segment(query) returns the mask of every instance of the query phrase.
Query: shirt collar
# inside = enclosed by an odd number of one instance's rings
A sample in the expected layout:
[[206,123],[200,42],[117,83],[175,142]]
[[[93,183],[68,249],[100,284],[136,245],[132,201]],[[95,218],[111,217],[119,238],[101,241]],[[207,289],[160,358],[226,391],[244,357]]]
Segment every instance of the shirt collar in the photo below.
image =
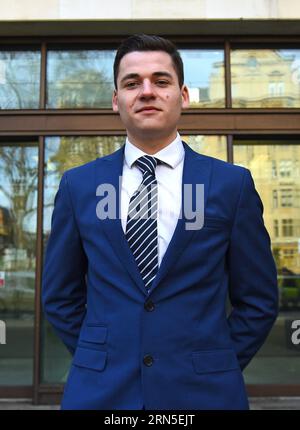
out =
[[[164,148],[153,155],[158,159],[169,166],[174,169],[182,160],[184,157],[184,148],[178,131],[176,138],[168,145]],[[131,143],[127,137],[126,139],[124,157],[125,155],[125,161],[128,167],[131,168],[137,159],[142,156],[147,154],[141,150]]]

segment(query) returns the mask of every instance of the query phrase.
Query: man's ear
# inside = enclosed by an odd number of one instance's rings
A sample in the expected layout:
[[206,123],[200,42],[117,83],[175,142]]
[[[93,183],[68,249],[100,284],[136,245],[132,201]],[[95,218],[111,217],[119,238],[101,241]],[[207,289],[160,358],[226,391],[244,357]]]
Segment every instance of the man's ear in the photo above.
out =
[[190,100],[189,97],[189,91],[187,86],[185,85],[183,85],[181,90],[182,104],[182,108],[185,109],[189,107]]
[[112,99],[112,107],[114,112],[119,112],[118,105],[118,98],[117,91],[118,90],[114,89]]

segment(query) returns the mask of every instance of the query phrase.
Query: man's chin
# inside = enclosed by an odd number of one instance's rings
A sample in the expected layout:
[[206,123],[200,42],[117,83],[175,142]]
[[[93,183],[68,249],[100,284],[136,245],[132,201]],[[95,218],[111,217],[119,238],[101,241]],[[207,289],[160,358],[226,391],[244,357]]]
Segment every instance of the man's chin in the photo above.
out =
[[141,121],[137,126],[135,130],[139,133],[141,134],[146,133],[160,133],[164,134],[169,127],[167,129],[165,124],[164,123],[163,125],[161,121],[153,120],[155,119],[151,120],[150,118],[145,121]]
[[141,139],[151,138],[155,137],[163,137],[166,135],[166,131],[165,128],[151,126],[149,125],[148,127],[146,126],[142,128],[140,128],[138,133],[137,133]]

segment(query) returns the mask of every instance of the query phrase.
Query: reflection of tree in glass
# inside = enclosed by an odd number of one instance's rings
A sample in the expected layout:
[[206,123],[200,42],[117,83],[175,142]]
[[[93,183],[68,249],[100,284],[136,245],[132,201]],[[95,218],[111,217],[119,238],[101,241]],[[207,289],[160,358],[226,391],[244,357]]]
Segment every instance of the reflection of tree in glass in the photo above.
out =
[[36,198],[37,186],[37,157],[37,147],[8,146],[0,148],[0,168],[1,172],[0,195],[2,194],[2,199],[8,201],[7,208],[9,212],[9,225],[8,227],[10,242],[7,247],[19,251],[19,253],[15,252],[15,265],[14,270],[25,269],[31,269],[34,263],[35,247],[35,219],[34,225],[30,225],[33,216],[36,212],[37,196]]
[[28,51],[2,51],[0,54],[1,72],[0,81],[0,109],[30,109],[39,107],[39,94],[40,72],[40,52]]
[[89,107],[94,108],[111,107],[111,100],[113,88],[112,76],[110,72],[105,70],[107,65],[107,59],[102,55],[103,51],[55,51],[49,53],[48,74],[48,107],[55,108],[80,108]]
[[55,154],[50,157],[48,161],[55,164],[56,168],[54,170],[55,174],[58,174],[60,178],[65,171],[73,167],[84,164],[97,158],[114,152],[121,147],[124,142],[124,137],[120,136],[107,136],[73,137],[65,136],[60,138],[60,142],[59,147]]

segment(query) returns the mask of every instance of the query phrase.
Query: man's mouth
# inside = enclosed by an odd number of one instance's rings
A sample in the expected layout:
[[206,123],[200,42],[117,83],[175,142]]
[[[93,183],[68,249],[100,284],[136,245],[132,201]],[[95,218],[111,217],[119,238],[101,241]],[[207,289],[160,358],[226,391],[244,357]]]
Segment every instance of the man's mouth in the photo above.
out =
[[138,113],[143,112],[150,112],[159,111],[161,110],[153,106],[146,106],[142,108],[137,111]]

